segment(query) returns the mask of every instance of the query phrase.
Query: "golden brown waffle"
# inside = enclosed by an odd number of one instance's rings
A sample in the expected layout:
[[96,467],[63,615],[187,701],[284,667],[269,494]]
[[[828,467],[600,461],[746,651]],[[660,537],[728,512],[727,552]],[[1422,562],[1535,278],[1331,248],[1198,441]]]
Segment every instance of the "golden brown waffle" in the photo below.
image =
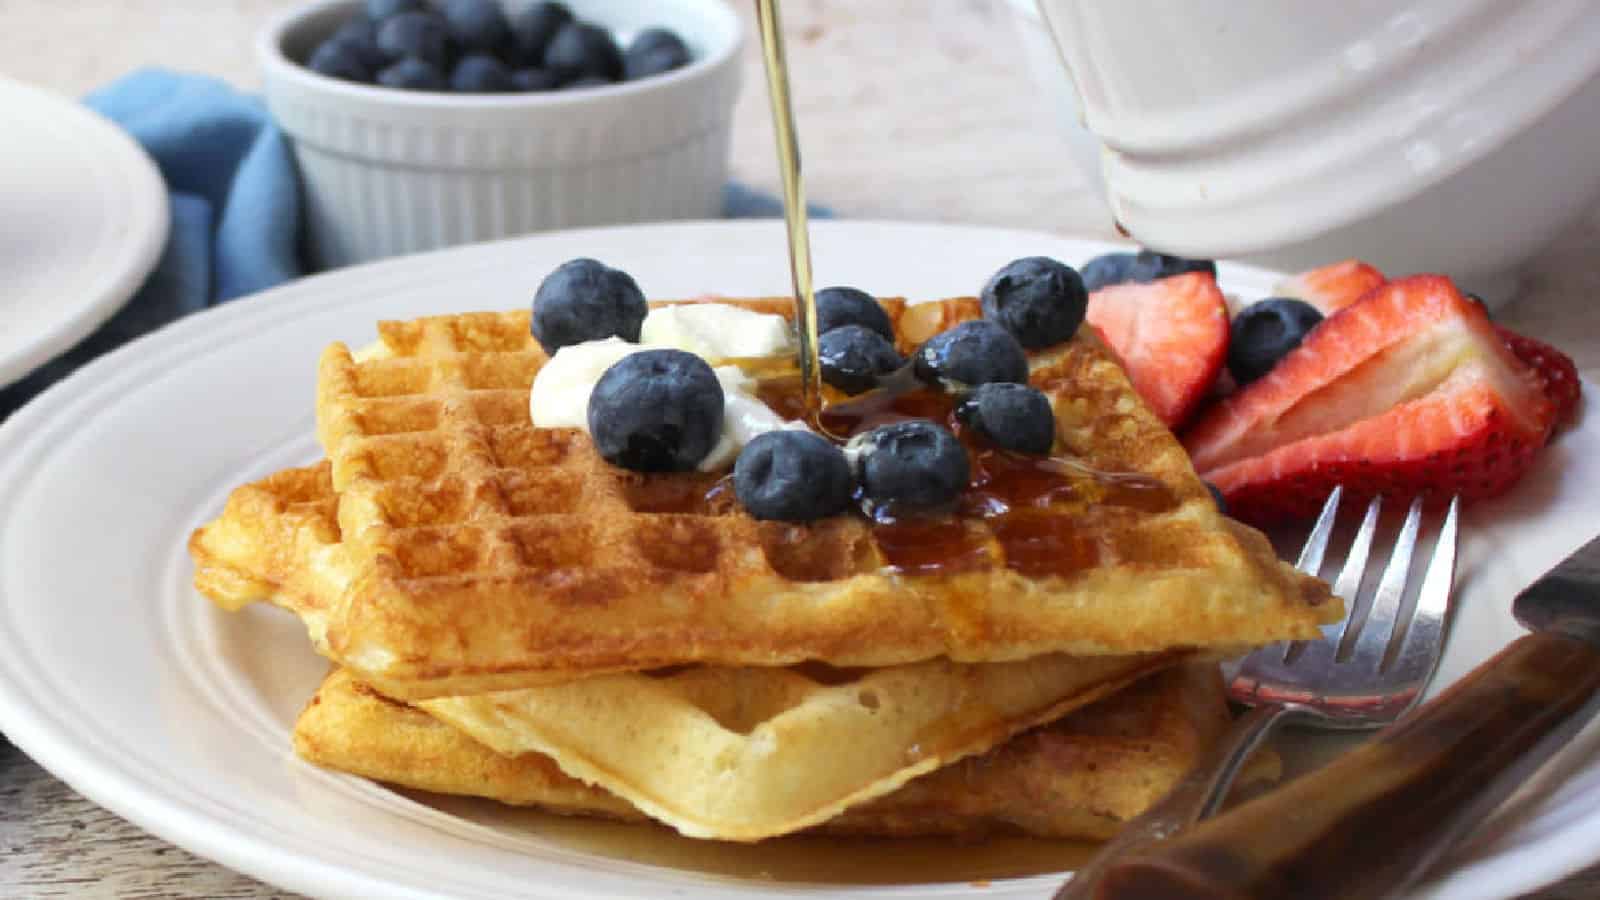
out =
[[[1317,625],[1341,614],[1324,585],[1281,564],[1262,535],[1218,514],[1179,444],[1139,401],[1121,370],[1090,332],[1032,357],[1032,383],[1052,398],[1060,425],[1057,452],[1082,460],[1085,473],[1076,495],[1032,516],[1045,529],[996,529],[977,519],[960,523],[940,575],[892,572],[878,531],[857,516],[843,516],[806,526],[753,520],[733,504],[704,501],[712,475],[642,475],[606,465],[579,430],[533,428],[527,416],[527,389],[546,357],[529,334],[527,312],[461,315],[380,324],[381,348],[360,362],[340,343],[323,355],[318,386],[319,435],[330,456],[344,543],[316,563],[312,627],[322,651],[389,695],[410,698],[474,694],[597,673],[688,663],[771,666],[814,659],[838,666],[884,666],[943,656],[962,661],[1003,661],[1046,653],[1123,654],[1192,646],[1229,648],[1315,635]],[[903,349],[979,312],[975,299],[918,305],[886,301]],[[1094,471],[1145,475],[1161,481],[1170,509],[1129,501]],[[763,312],[789,313],[785,300],[726,301]]]
[[[818,831],[878,836],[955,835],[970,837],[1013,830],[1048,838],[1106,838],[1162,795],[1218,733],[1227,717],[1214,666],[1186,666],[1167,670],[1044,727],[1028,731],[1000,747],[917,778],[884,797],[851,808],[816,827]],[[476,796],[568,814],[638,821],[648,818],[618,796],[565,775],[550,757],[535,753],[505,756],[414,707],[381,696],[342,670],[332,672],[295,723],[295,751],[311,763],[409,788],[439,793]],[[1261,756],[1247,774],[1256,778],[1275,775],[1276,759]]]
[[505,756],[541,753],[554,759],[565,773],[618,795],[652,817],[692,837],[750,841],[788,833],[829,820],[847,808],[894,791],[909,780],[998,745],[1026,729],[1055,720],[1174,662],[1168,655],[1075,657],[1052,654],[1021,661],[989,664],[959,664],[940,659],[873,670],[694,667],[662,674],[621,673],[492,694],[418,701],[420,707]]
[[[748,841],[793,831],[831,818],[848,807],[892,791],[913,777],[1000,744],[1016,733],[1059,717],[1177,661],[1182,652],[1076,658],[1053,654],[1001,664],[959,664],[938,660],[852,673],[815,664],[799,669],[683,667],[668,671],[604,675],[486,695],[419,701],[419,705],[507,755],[538,750],[555,758],[566,772],[628,799],[634,806],[692,836]],[[222,518],[194,537],[199,583],[211,590],[275,591],[278,584],[294,582],[337,547],[331,489],[325,465],[280,473],[235,494]],[[316,623],[324,613],[314,604],[285,603]]]
[[201,593],[230,612],[254,602],[271,602],[285,607],[300,616],[319,652],[327,653],[324,637],[328,605],[340,595],[337,583],[321,584],[320,577],[347,567],[342,560],[328,562],[327,557],[343,554],[337,519],[338,497],[333,491],[327,461],[313,466],[287,469],[232,491],[222,515],[193,533],[188,546],[195,565],[194,585]]

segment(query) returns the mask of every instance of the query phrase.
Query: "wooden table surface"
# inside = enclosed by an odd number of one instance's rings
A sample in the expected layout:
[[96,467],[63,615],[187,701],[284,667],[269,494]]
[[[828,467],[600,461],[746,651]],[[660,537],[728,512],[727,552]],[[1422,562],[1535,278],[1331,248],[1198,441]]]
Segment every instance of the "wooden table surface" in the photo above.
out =
[[[1105,228],[1059,142],[1054,113],[1032,89],[1004,0],[789,0],[785,12],[811,196],[845,216],[987,224],[1081,233]],[[250,91],[260,86],[250,51],[253,34],[269,16],[293,4],[271,0],[173,0],[133,3],[116,0],[0,0],[0,73],[75,97],[138,66],[153,65],[210,73]],[[157,839],[80,797],[10,745],[0,742],[0,897],[100,897],[257,898],[290,896]],[[1558,240],[1529,270],[1524,292],[1499,318],[1516,328],[1554,341],[1573,354],[1589,379],[1600,380],[1600,325],[1593,311],[1600,295],[1600,216],[1592,216]],[[733,158],[735,177],[759,187],[777,187],[762,80],[752,54],[745,91],[738,107]],[[1600,896],[1599,867],[1534,895],[1541,900],[1569,900]]]

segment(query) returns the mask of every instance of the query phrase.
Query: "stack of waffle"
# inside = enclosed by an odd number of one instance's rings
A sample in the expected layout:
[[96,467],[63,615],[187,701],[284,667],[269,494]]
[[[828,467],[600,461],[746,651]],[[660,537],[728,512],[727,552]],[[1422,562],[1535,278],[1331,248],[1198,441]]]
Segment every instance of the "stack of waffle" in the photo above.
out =
[[[240,487],[191,541],[198,589],[227,609],[266,600],[300,616],[317,650],[336,664],[295,725],[296,752],[316,764],[415,789],[486,797],[565,813],[661,821],[690,836],[747,842],[809,828],[882,835],[1019,831],[1050,837],[1103,837],[1158,797],[1224,723],[1226,712],[1212,660],[1250,645],[1312,636],[1341,610],[1324,585],[1279,562],[1263,536],[1219,514],[1180,446],[1137,397],[1117,364],[1086,327],[1072,341],[1031,355],[1031,382],[1052,400],[1059,430],[1055,452],[1083,475],[1071,488],[999,516],[993,507],[924,529],[914,548],[855,514],[803,525],[753,520],[714,473],[641,474],[608,466],[582,431],[533,427],[528,389],[546,358],[522,313],[452,315],[379,325],[380,343],[357,354],[337,343],[323,353],[318,380],[318,432],[327,460]],[[975,299],[913,305],[885,300],[902,351],[979,312]],[[789,301],[720,301],[789,316]]]

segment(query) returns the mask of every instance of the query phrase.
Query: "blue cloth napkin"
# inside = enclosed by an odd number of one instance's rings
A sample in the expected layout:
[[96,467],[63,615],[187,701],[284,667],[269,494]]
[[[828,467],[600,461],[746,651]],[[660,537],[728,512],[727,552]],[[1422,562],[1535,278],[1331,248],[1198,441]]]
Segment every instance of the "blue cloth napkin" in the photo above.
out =
[[[90,93],[83,102],[122,127],[153,157],[168,187],[172,226],[160,261],[147,281],[117,314],[74,348],[0,392],[0,421],[43,389],[95,357],[189,313],[277,285],[305,273],[299,253],[301,221],[298,175],[287,143],[258,97],[243,94],[213,77],[144,68]],[[783,213],[779,198],[732,183],[724,188],[724,216],[732,218],[774,217]],[[811,206],[812,216],[831,217],[827,208]]]

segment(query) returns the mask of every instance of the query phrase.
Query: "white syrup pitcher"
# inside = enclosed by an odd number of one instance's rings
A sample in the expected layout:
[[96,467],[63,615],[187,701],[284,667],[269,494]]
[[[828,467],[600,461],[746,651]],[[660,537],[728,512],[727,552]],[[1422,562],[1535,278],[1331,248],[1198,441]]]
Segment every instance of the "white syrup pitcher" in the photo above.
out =
[[1577,217],[1595,209],[1600,177],[1600,0],[1037,0],[1075,90],[1082,122],[1102,147],[1099,169],[1115,219],[1137,240],[1167,252],[1203,257],[1247,255],[1285,267],[1303,267],[1357,255],[1389,271],[1443,271],[1480,290],[1504,292],[1508,273]]

